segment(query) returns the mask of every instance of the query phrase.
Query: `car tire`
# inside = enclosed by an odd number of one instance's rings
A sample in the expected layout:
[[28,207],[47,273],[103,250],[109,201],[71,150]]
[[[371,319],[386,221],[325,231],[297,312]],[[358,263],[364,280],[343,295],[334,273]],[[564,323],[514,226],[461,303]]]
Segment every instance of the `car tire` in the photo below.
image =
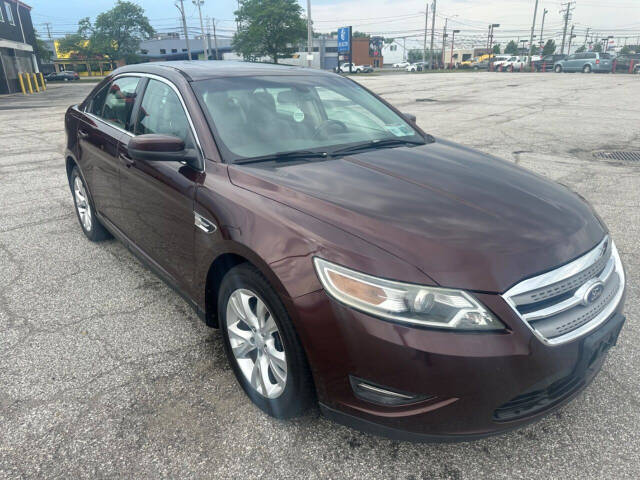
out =
[[554,69],[555,72],[558,73],[562,73],[563,70],[562,67],[563,66],[557,65],[556,66]]
[[96,217],[94,208],[85,183],[77,166],[72,169],[69,180],[74,202],[74,205],[78,220],[85,236],[92,242],[99,242],[113,237]]
[[583,73],[588,74],[592,72],[592,69],[590,65],[585,65],[583,68]]
[[475,66],[474,68],[473,66],[473,70],[477,72],[478,70],[479,72],[479,67]]
[[247,395],[255,405],[269,415],[283,419],[299,416],[309,408],[314,398],[313,382],[304,351],[288,313],[278,295],[258,269],[246,262],[232,268],[223,278],[218,294],[218,316],[226,354],[236,378]]

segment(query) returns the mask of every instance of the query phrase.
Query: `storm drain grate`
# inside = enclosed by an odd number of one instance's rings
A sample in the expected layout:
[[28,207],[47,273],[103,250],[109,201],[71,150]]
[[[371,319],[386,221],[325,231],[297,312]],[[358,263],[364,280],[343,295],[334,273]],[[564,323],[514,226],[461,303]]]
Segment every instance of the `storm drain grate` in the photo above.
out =
[[594,156],[596,158],[609,160],[628,161],[640,161],[640,151],[602,151],[598,152],[594,152]]

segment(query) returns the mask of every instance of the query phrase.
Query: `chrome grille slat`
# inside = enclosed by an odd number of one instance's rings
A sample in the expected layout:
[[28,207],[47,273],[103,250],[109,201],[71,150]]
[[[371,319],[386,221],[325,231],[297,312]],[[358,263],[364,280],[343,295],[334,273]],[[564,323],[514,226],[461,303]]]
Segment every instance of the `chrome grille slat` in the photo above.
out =
[[[548,345],[556,345],[568,342],[596,328],[611,315],[622,298],[625,282],[624,273],[617,250],[609,238],[605,237],[599,245],[581,257],[554,270],[523,281],[510,289],[503,296],[517,314],[539,339]],[[593,299],[589,298],[597,285],[598,291]]]

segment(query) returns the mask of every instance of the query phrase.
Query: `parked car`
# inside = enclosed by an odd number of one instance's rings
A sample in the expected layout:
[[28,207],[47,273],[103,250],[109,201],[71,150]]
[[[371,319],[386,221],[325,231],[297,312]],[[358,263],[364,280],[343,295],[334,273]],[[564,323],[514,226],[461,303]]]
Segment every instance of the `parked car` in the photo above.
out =
[[635,74],[639,74],[640,72],[640,64],[636,64],[634,67],[633,73]]
[[556,62],[554,66],[554,70],[556,73],[565,72],[581,72],[586,73],[599,72],[603,72],[607,73],[612,71],[612,62],[610,54],[606,53],[587,52],[569,55],[566,59]]
[[[351,66],[351,73],[368,73],[373,71],[373,68],[369,65],[356,65],[352,63]],[[343,63],[339,68],[339,73],[350,73],[349,63]]]
[[76,81],[80,78],[78,73],[73,71],[62,71],[60,72],[54,72],[49,74],[44,78],[48,81]]
[[427,62],[416,62],[407,66],[406,69],[407,72],[413,72],[422,71],[426,68],[429,68],[429,63]]
[[541,72],[553,71],[556,63],[560,61],[565,59],[568,55],[555,54],[551,55],[544,55],[541,59],[533,61],[532,63],[536,71]]
[[495,71],[498,71],[503,64],[513,57],[510,55],[497,55],[491,60],[493,60],[491,63]]
[[[616,72],[626,73],[634,71],[636,65],[640,64],[640,53],[636,53],[634,54],[630,54],[620,55],[615,58],[616,68]],[[633,63],[633,67],[631,66]]]
[[511,56],[510,58],[500,64],[502,71],[507,71],[511,72],[523,70],[527,64],[527,57]]
[[410,65],[410,62],[404,61],[402,62],[393,64],[393,68],[402,69],[404,69]]
[[89,240],[98,241],[114,235],[182,295],[208,325],[218,327],[232,371],[249,398],[264,411],[282,419],[302,414],[316,400],[325,416],[364,430],[403,439],[468,439],[513,429],[548,413],[575,397],[596,375],[622,327],[625,273],[611,234],[587,202],[564,187],[511,163],[427,134],[416,125],[414,116],[403,113],[350,79],[311,69],[236,62],[154,62],[121,67],[98,84],[84,101],[65,112],[66,170],[80,227]]

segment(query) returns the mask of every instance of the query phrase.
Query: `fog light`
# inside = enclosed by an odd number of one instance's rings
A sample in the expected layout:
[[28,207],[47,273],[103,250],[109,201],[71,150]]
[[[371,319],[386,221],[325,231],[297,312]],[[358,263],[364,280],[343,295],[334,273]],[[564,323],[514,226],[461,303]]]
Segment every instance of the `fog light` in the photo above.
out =
[[356,397],[364,401],[384,406],[399,406],[408,405],[429,399],[435,397],[432,395],[419,395],[401,391],[394,390],[353,376],[349,376],[351,386]]

